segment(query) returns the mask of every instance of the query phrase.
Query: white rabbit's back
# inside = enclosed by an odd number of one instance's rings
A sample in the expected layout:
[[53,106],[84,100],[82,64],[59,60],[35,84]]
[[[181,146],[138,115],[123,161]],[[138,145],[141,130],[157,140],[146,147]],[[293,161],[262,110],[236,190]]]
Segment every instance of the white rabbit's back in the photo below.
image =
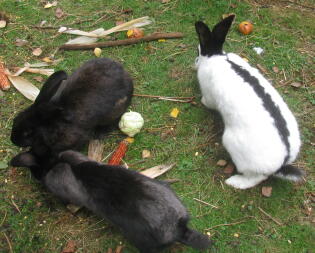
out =
[[255,170],[252,172],[271,174],[281,167],[284,163],[289,163],[295,160],[301,144],[299,135],[298,126],[293,115],[279,94],[265,78],[261,75],[257,69],[253,68],[245,61],[237,55],[230,53],[231,54],[208,57],[200,57],[198,65],[198,77],[203,98],[203,103],[209,108],[218,110],[222,115],[225,125],[225,131],[223,137],[223,143],[230,154],[239,171],[246,170]]

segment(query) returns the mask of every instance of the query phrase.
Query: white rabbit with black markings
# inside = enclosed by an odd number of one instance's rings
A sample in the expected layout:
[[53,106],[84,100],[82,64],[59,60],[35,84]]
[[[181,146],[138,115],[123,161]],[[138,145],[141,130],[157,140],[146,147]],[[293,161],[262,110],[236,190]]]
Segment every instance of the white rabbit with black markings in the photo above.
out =
[[241,57],[233,53],[225,53],[222,48],[229,29],[235,16],[231,15],[215,25],[212,31],[201,21],[196,22],[195,27],[200,40],[199,55],[196,60],[197,75],[202,95],[201,101],[207,108],[217,110],[222,116],[224,123],[223,145],[229,153],[237,168],[238,174],[232,176],[226,180],[227,184],[236,188],[245,189],[255,186],[272,175],[295,181],[302,179],[303,172],[290,164],[297,158],[301,144],[298,126],[295,118],[282,98],[273,86],[263,76],[257,69],[252,67]]

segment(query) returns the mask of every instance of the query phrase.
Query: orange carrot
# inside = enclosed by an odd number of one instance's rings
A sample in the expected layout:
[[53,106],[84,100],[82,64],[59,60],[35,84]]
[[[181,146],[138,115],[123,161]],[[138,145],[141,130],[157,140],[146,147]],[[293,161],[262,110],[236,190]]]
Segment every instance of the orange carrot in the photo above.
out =
[[5,73],[5,69],[3,64],[4,63],[0,62],[0,88],[3,90],[8,90],[10,87],[10,83]]
[[128,147],[128,144],[133,142],[133,138],[127,137],[129,138],[127,138],[120,142],[118,146],[113,154],[110,159],[108,163],[110,165],[119,165],[122,159],[125,155],[127,151]]

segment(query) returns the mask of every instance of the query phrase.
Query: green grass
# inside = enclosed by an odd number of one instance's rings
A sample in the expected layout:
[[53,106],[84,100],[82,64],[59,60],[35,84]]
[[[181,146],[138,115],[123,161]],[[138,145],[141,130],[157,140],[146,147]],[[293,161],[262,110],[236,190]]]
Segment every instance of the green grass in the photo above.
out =
[[[315,182],[314,177],[314,50],[314,15],[309,9],[298,4],[283,4],[273,5],[275,1],[266,1],[265,6],[253,1],[188,1],[172,0],[164,4],[159,1],[107,1],[59,0],[58,5],[68,15],[58,20],[54,15],[55,8],[44,9],[40,1],[30,0],[19,1],[1,0],[0,10],[7,13],[11,21],[7,27],[0,30],[0,57],[9,66],[21,66],[26,62],[36,62],[42,57],[51,55],[57,47],[73,36],[67,35],[56,36],[56,31],[32,28],[44,19],[52,26],[64,25],[80,20],[95,19],[72,26],[87,31],[101,27],[110,28],[119,20],[127,20],[147,15],[155,19],[155,23],[144,30],[147,34],[155,31],[172,32],[179,31],[185,34],[184,39],[140,44],[131,46],[103,49],[102,56],[121,61],[134,78],[135,93],[168,96],[196,96],[197,105],[185,104],[134,97],[130,110],[141,112],[145,120],[144,130],[137,135],[125,158],[127,164],[135,164],[134,168],[148,168],[158,164],[176,162],[177,166],[160,179],[181,179],[172,186],[191,214],[191,226],[201,231],[208,231],[215,244],[209,252],[312,252],[315,247],[314,213],[305,214],[306,207],[314,207]],[[233,51],[247,58],[252,65],[261,64],[267,71],[266,76],[272,80],[298,119],[302,136],[303,146],[296,164],[307,172],[306,183],[294,184],[276,179],[270,179],[257,187],[244,191],[229,188],[224,182],[226,176],[216,164],[219,159],[231,160],[221,143],[223,125],[219,116],[206,110],[200,103],[200,94],[195,72],[192,67],[196,56],[197,39],[193,24],[200,19],[212,26],[221,18],[222,14],[236,12],[237,19],[230,32],[225,47],[226,52]],[[120,234],[118,230],[86,210],[82,210],[74,217],[63,205],[30,177],[29,171],[5,166],[20,149],[12,145],[9,139],[13,116],[31,103],[13,88],[1,95],[0,142],[0,179],[0,222],[1,226],[0,251],[10,252],[8,239],[13,252],[61,252],[68,240],[76,240],[78,248],[77,252],[106,252],[108,248],[123,244],[125,253],[137,252]],[[71,72],[85,61],[94,57],[93,51],[58,51],[54,57],[64,59],[55,68]],[[104,140],[106,155],[115,148],[123,136],[116,130]],[[250,19],[254,24],[254,33],[243,37],[237,30],[237,23]],[[197,252],[182,245],[176,245],[165,252]],[[261,186],[273,186],[272,197],[266,198],[261,195]],[[151,150],[152,156],[143,163],[138,163],[143,149]],[[17,38],[29,40],[28,46],[17,47],[14,43]],[[171,118],[169,114],[173,107],[179,108],[180,112],[178,119]],[[43,48],[43,55],[37,58],[31,54],[35,47]],[[251,49],[255,46],[260,46],[266,51],[260,57]],[[40,88],[42,84],[34,80],[32,74],[22,74]],[[219,207],[215,209],[194,200],[194,197]],[[263,214],[262,209],[282,224],[281,226]],[[300,88],[293,88],[289,84],[297,81],[304,85]],[[311,6],[312,1],[298,1],[303,5]],[[127,14],[121,11],[130,7],[134,12]],[[125,35],[121,33],[113,36],[121,40]],[[272,72],[275,65],[280,69],[279,73]],[[93,25],[104,14],[105,19]],[[171,127],[172,134],[164,136]],[[215,226],[228,223],[228,226]],[[235,9],[229,4],[236,4]]]

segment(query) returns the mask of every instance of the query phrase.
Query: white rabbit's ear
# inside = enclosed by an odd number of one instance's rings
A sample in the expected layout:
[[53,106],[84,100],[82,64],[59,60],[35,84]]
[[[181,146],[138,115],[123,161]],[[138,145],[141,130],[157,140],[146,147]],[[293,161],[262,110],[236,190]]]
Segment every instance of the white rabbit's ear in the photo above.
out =
[[211,32],[207,25],[201,21],[199,21],[195,23],[195,28],[199,38],[200,46],[200,54],[204,56],[209,55],[211,48],[210,49],[212,37]]
[[47,102],[51,100],[51,99],[56,93],[63,80],[67,79],[67,75],[66,72],[62,71],[58,71],[54,73],[47,79],[47,80],[40,91],[40,92],[35,101],[34,104],[39,104],[43,102]]

